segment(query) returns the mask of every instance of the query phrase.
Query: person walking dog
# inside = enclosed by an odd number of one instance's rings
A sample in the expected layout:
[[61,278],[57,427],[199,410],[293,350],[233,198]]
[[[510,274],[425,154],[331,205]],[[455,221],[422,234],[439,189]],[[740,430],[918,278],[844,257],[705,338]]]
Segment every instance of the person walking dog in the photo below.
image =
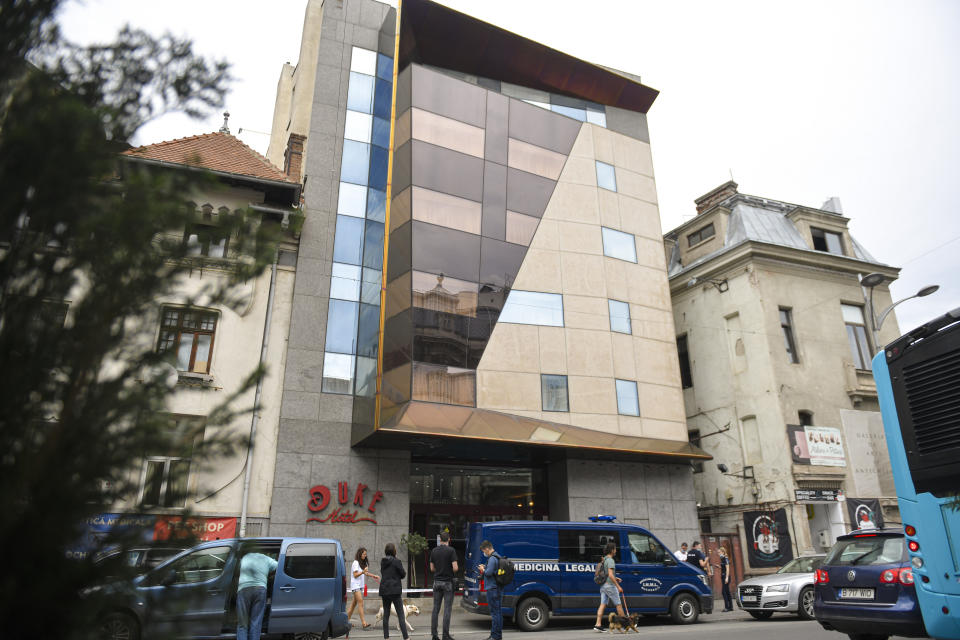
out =
[[433,607],[431,623],[432,640],[441,640],[438,634],[438,621],[441,601],[443,604],[443,613],[442,640],[454,640],[450,634],[450,625],[454,592],[453,579],[458,570],[457,553],[449,544],[450,536],[449,532],[444,531],[439,534],[439,545],[432,550],[430,557],[430,569],[434,572],[433,593]]
[[383,609],[383,638],[389,638],[389,629],[390,607],[393,606],[398,618],[399,626],[404,640],[409,640],[402,599],[402,581],[406,575],[402,563],[396,556],[396,547],[392,542],[385,545],[384,556],[381,560],[381,581],[379,590]]
[[484,540],[479,547],[487,559],[486,563],[480,564],[478,568],[482,572],[484,581],[491,618],[491,628],[490,635],[484,640],[502,640],[503,619],[501,610],[502,594],[500,587],[497,583],[496,579],[500,556],[494,550],[492,543],[488,540]]
[[621,617],[625,616],[624,610],[621,600],[622,589],[619,584],[621,580],[615,576],[616,562],[614,558],[616,551],[616,543],[608,542],[604,550],[604,556],[601,561],[602,567],[602,573],[606,575],[606,581],[600,586],[600,601],[594,630],[598,632],[605,632],[609,629],[602,627],[602,617],[607,605],[611,604],[615,605],[618,613]]

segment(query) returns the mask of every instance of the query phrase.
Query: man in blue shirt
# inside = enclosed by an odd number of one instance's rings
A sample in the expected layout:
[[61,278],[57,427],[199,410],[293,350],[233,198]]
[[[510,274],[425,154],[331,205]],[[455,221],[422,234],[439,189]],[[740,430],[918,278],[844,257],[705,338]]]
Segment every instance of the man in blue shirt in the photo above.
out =
[[484,581],[491,618],[491,634],[484,640],[502,640],[502,632],[503,622],[501,608],[501,601],[502,595],[500,587],[496,582],[496,577],[499,566],[499,556],[495,553],[492,543],[485,539],[481,544],[480,548],[484,555],[488,559],[486,564],[480,564],[479,568],[483,575]]
[[266,588],[269,574],[277,569],[278,564],[276,560],[262,553],[248,553],[241,559],[237,601],[237,640],[260,640],[261,630],[266,601]]

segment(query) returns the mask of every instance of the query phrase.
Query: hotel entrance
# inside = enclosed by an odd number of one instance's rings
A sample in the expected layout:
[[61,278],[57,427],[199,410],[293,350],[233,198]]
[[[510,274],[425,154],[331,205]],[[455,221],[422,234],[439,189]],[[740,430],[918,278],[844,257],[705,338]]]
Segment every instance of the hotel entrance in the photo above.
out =
[[458,583],[462,583],[466,538],[466,529],[469,523],[513,519],[544,520],[548,518],[547,501],[546,470],[541,468],[438,464],[416,461],[412,463],[410,481],[410,530],[426,537],[429,547],[419,558],[408,558],[412,567],[416,562],[415,577],[410,576],[410,587],[432,586],[432,576],[429,571],[429,553],[437,545],[441,531],[448,531],[460,562],[460,571],[457,576]]

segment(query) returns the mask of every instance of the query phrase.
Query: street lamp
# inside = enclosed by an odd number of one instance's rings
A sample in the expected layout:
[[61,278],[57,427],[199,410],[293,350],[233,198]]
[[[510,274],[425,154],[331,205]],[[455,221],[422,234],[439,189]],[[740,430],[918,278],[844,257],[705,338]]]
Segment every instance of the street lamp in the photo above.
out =
[[939,285],[929,285],[922,288],[915,294],[895,302],[884,309],[878,314],[875,313],[873,301],[873,296],[874,288],[885,281],[888,277],[883,274],[877,273],[870,273],[862,278],[860,282],[861,286],[869,289],[870,293],[868,303],[871,325],[871,330],[874,340],[874,347],[879,352],[880,348],[879,335],[879,331],[885,319],[894,308],[901,303],[914,298],[927,296],[934,293],[939,289]]

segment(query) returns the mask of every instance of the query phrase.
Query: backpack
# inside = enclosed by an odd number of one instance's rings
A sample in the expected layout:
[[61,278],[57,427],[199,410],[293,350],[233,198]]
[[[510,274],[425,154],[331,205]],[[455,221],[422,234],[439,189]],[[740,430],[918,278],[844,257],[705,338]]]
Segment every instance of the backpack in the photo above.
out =
[[508,558],[496,554],[498,561],[498,567],[495,576],[495,581],[498,586],[505,587],[513,582],[515,570],[513,562]]
[[604,569],[604,563],[605,557],[602,557],[599,562],[596,569],[594,577],[594,582],[598,585],[602,585],[606,583],[608,579],[607,573]]

